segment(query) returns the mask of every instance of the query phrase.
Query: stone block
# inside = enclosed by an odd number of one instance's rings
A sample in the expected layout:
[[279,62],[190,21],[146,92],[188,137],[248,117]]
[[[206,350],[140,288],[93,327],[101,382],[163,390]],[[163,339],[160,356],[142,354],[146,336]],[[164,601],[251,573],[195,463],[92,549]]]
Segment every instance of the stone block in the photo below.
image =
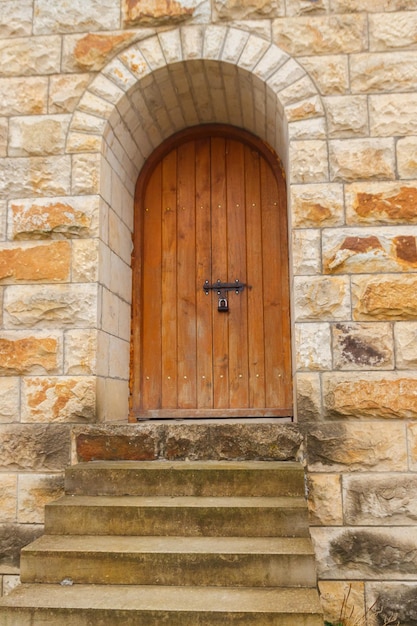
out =
[[326,55],[322,56],[302,56],[298,60],[316,84],[321,94],[327,96],[344,94],[348,92],[349,88],[349,71],[347,59],[347,55],[338,56],[336,55]]
[[414,580],[417,573],[417,556],[415,547],[417,539],[417,531],[416,527],[390,528],[380,528],[357,527],[353,528],[312,528],[311,531],[317,559],[318,574],[320,579],[336,580],[342,578],[356,580],[370,579],[377,580]]
[[417,29],[417,13],[414,11],[406,11],[407,6],[403,6],[398,7],[402,10],[395,13],[383,12],[369,16],[369,43],[371,51],[397,51],[399,47],[403,50],[412,49],[417,49],[417,43],[415,35]]
[[313,2],[310,0],[293,0],[287,7],[286,15],[291,16],[300,16],[306,14],[311,15],[316,13],[320,13],[327,12],[329,8],[329,0],[314,0]]
[[23,0],[17,4],[14,0],[3,0],[1,5],[0,26],[0,37],[22,37],[27,35],[31,35],[32,31],[33,7],[32,4],[32,0]]
[[64,38],[63,51],[63,70],[69,72],[91,72],[100,70],[118,53],[135,41],[141,38],[141,31],[137,32],[127,31],[96,33],[89,33],[81,35],[68,35]]
[[30,525],[10,524],[0,524],[0,565],[1,569],[11,567],[19,567],[20,561],[20,552],[23,547],[38,538],[43,532],[43,526],[39,525]]
[[329,149],[331,180],[336,181],[345,181],[350,182],[363,179],[373,180],[378,179],[395,179],[395,160],[394,143],[392,139],[347,139],[345,140],[331,140]]
[[413,51],[402,51],[401,54],[387,52],[383,53],[353,54],[350,60],[351,82],[352,93],[383,93],[413,91],[417,88],[417,52]]
[[289,123],[307,119],[310,120],[314,118],[323,116],[323,107],[320,98],[316,95],[302,101],[292,104],[287,105],[285,108],[286,116]]
[[73,0],[69,3],[57,3],[46,0],[37,0],[33,24],[35,34],[89,31],[92,30],[106,30],[118,28],[120,25],[120,11],[119,4],[111,0]]
[[18,505],[18,521],[22,524],[44,523],[44,509],[45,505],[63,495],[64,487],[64,478],[61,472],[60,474],[24,474],[19,476]]
[[366,11],[367,12],[377,12],[377,13],[386,11],[388,12],[408,10],[415,10],[416,8],[414,0],[331,0],[332,10],[337,13],[360,12]]
[[290,177],[290,183],[321,183],[328,180],[328,159],[327,142],[318,140],[306,141],[293,140],[290,145],[290,162],[291,166]]
[[60,72],[61,50],[61,37],[53,35],[52,36],[36,37],[24,37],[5,39],[0,39],[0,76],[23,76],[56,74]]
[[309,471],[316,472],[335,472],[346,471],[353,472],[376,471],[380,472],[389,471],[408,471],[405,426],[400,422],[386,422],[383,426],[378,422],[372,422],[354,423],[346,421],[335,423],[323,423],[319,425],[310,424],[304,427],[306,439],[306,455]]
[[401,181],[403,182],[354,183],[345,187],[346,206],[346,219],[348,224],[356,225],[370,224],[374,225],[393,224],[417,224],[417,216],[416,206],[417,200],[417,181]]
[[171,25],[190,20],[201,8],[206,2],[199,0],[130,0],[122,0],[122,19],[124,27],[128,27],[144,25],[149,26],[159,26],[167,24]]
[[9,128],[8,119],[6,118],[0,118],[0,157],[4,157],[7,156],[8,134],[8,126]]
[[309,422],[315,422],[320,420],[322,415],[321,388],[320,376],[316,373],[308,373],[304,372],[295,374],[295,383],[297,418],[300,423]]
[[73,255],[72,268],[72,281],[82,283],[95,282],[98,280],[99,260],[98,252],[99,244],[98,239],[83,239],[72,242]]
[[396,372],[367,372],[366,374],[352,373],[335,373],[323,375],[323,395],[326,412],[329,418],[337,418],[346,417],[368,419],[385,419],[396,420],[417,418],[417,373],[400,374]]
[[60,373],[62,366],[62,342],[59,334],[55,332],[39,331],[32,332],[18,331],[8,332],[2,331],[0,339],[0,376],[9,376],[33,374],[55,374]]
[[0,159],[0,185],[2,189],[3,198],[12,197],[57,196],[70,194],[70,157],[66,156],[51,156],[49,157],[14,158]]
[[365,275],[352,277],[352,294],[353,314],[354,320],[415,320],[417,313],[417,277],[413,275],[393,275],[369,276]]
[[20,584],[20,576],[16,575],[12,575],[8,574],[3,576],[3,595],[7,595],[9,593]]
[[74,154],[72,162],[72,194],[77,195],[87,195],[99,193],[100,173],[100,155],[92,154]]
[[400,624],[406,626],[415,626],[417,623],[417,587],[415,583],[397,582],[366,582],[366,589],[367,603],[369,607],[375,607],[374,611],[380,624]]
[[362,622],[363,618],[366,613],[365,604],[365,586],[363,582],[341,581],[319,581],[318,585],[319,589],[321,605],[323,609],[324,618],[328,623],[337,624],[342,616],[344,626],[359,626]]
[[331,335],[329,323],[303,323],[305,324],[296,323],[294,330],[295,352],[296,367],[297,371],[301,370],[314,371],[327,370],[332,368],[331,341]]
[[0,283],[7,284],[38,282],[67,282],[70,276],[71,256],[71,247],[67,241],[51,242],[38,244],[26,243],[17,246],[13,243],[5,243],[0,246]]
[[392,334],[392,325],[388,323],[345,323],[341,322],[332,326],[332,338],[334,366],[338,370],[361,370],[384,369],[394,369],[394,350]]
[[0,473],[0,524],[7,522],[15,522],[17,518],[17,475],[15,474]]
[[341,478],[338,474],[310,473],[308,476],[308,500],[310,524],[314,526],[339,526],[343,524]]
[[417,322],[399,322],[394,325],[395,352],[396,356],[396,369],[417,369]]
[[371,135],[379,137],[413,135],[417,135],[417,94],[400,94],[374,95],[369,97],[369,105],[370,127]]
[[407,434],[409,450],[409,467],[411,471],[417,471],[417,425],[414,423],[409,423],[407,426]]
[[51,116],[35,116],[25,117],[23,116],[11,118],[9,122],[9,143],[8,152],[9,156],[37,156],[59,154],[63,154],[70,118],[66,115],[55,115]]
[[129,414],[129,384],[127,380],[122,380],[107,378],[99,378],[97,381],[97,416],[100,421],[117,422],[121,421],[125,423]]
[[214,0],[213,6],[214,8],[214,20],[220,21],[223,20],[241,20],[279,17],[285,15],[284,0]]
[[19,421],[20,417],[20,385],[18,377],[2,377],[0,380],[0,424],[5,423],[10,423]]
[[86,73],[81,74],[61,75],[51,76],[49,80],[48,110],[52,114],[64,114],[73,112],[81,96],[84,92],[90,80],[90,75]]
[[28,77],[22,78],[12,77],[10,78],[0,78],[0,115],[34,115],[46,113],[47,109],[48,77]]
[[398,140],[397,145],[397,155],[398,171],[400,178],[408,179],[417,177],[417,137],[406,137]]
[[29,423],[52,422],[90,422],[95,421],[96,413],[96,400],[95,377],[27,377],[22,380],[22,422]]
[[324,231],[322,236],[323,256],[323,271],[330,274],[347,273],[353,274],[415,271],[417,267],[417,227],[388,228],[380,227],[372,230],[372,234],[364,233],[363,229],[328,229]]
[[70,284],[66,285],[13,285],[7,287],[4,299],[4,328],[40,327],[45,328],[70,327],[78,327],[83,328],[96,326],[97,317],[97,286],[88,284]]
[[350,315],[350,301],[349,282],[346,277],[304,276],[304,277],[294,277],[294,297],[295,321],[321,321],[342,320],[349,319]]
[[0,424],[0,469],[11,472],[16,470],[31,471],[60,471],[68,465],[70,458],[70,430],[67,425],[59,424]]
[[276,19],[272,23],[273,42],[293,56],[312,55],[322,55],[349,54],[362,51],[367,48],[367,31],[366,16],[360,14],[352,15],[347,14],[336,16],[305,16],[293,18]]
[[93,237],[98,235],[99,196],[83,196],[81,197],[69,197],[16,199],[9,203],[9,238],[18,240],[25,239],[51,239]]
[[292,221],[295,228],[317,228],[327,226],[337,226],[343,224],[344,218],[344,210],[343,189],[342,185],[333,183],[334,184],[291,185],[290,190]]
[[93,330],[77,329],[66,330],[64,337],[64,374],[71,376],[95,375],[96,363],[97,341],[97,331]]
[[320,273],[321,269],[321,239],[319,229],[315,229],[301,230],[294,230],[292,236],[292,262],[294,275],[312,275]]
[[66,152],[71,153],[100,152],[102,146],[102,136],[89,134],[81,132],[74,131],[70,131],[68,137],[66,147]]
[[351,476],[343,476],[343,496],[345,519],[346,525],[373,526],[402,526],[415,525],[417,518],[417,476],[413,474],[406,474],[398,473],[386,475],[366,474]]
[[363,137],[369,135],[368,116],[368,104],[366,96],[334,96],[325,98],[325,106],[327,113],[327,119],[329,132],[329,136],[333,138]]

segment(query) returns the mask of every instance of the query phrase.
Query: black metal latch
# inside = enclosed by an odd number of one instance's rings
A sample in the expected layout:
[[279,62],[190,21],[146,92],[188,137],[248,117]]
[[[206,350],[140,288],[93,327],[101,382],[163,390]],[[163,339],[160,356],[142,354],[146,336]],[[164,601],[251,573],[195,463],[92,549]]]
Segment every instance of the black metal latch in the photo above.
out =
[[216,283],[210,284],[208,280],[206,280],[202,288],[208,296],[210,290],[215,290],[218,296],[218,312],[228,312],[229,310],[227,293],[234,290],[237,295],[248,285],[241,283],[238,279],[233,283],[222,283],[219,278]]

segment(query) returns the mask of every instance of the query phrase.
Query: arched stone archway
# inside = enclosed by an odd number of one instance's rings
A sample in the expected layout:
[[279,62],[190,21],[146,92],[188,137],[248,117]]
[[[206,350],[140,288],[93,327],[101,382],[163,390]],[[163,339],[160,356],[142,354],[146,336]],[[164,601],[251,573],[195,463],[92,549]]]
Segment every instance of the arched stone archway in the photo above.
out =
[[67,142],[67,151],[78,156],[78,167],[72,171],[73,188],[77,190],[77,177],[83,178],[82,157],[95,170],[100,234],[98,243],[97,402],[99,419],[120,419],[127,415],[129,360],[131,283],[130,259],[135,184],[141,169],[147,158],[162,141],[178,131],[197,124],[210,123],[230,124],[249,131],[271,146],[281,159],[290,186],[306,182],[324,182],[328,180],[328,162],[324,110],[315,86],[302,67],[287,54],[265,39],[236,28],[211,26],[185,26],[160,33],[137,43],[118,54],[91,83],[81,99],[72,119]]

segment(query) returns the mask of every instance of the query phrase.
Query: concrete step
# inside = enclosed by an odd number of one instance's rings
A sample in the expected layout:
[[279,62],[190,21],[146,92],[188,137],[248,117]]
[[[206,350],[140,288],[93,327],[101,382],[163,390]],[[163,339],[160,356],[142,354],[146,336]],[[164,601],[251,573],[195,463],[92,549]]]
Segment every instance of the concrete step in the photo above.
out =
[[92,495],[183,496],[265,496],[273,497],[282,496],[304,496],[304,473],[301,465],[294,462],[279,462],[261,461],[241,462],[227,461],[223,462],[215,461],[170,462],[164,461],[139,462],[131,461],[114,462],[96,461],[97,462],[81,463],[66,470],[65,489],[68,494]]
[[44,626],[48,624],[55,626],[114,626],[118,624],[125,626],[220,626],[225,624],[239,626],[323,626],[323,619],[317,592],[311,589],[245,589],[210,587],[179,587],[74,585],[70,586],[36,584],[19,586],[11,595],[5,597],[0,615],[0,626]]
[[173,497],[161,496],[152,497],[136,496],[65,496],[45,507],[45,530],[46,534],[127,535],[161,535],[214,536],[309,536],[307,506],[304,498],[298,497],[213,497],[177,496]]
[[249,587],[298,586],[314,587],[316,583],[315,563],[311,541],[305,538],[213,537],[158,537],[76,536],[44,535],[22,550],[21,561],[21,581],[29,583],[58,583],[67,578],[78,584],[103,584],[176,585],[180,582],[184,585]]

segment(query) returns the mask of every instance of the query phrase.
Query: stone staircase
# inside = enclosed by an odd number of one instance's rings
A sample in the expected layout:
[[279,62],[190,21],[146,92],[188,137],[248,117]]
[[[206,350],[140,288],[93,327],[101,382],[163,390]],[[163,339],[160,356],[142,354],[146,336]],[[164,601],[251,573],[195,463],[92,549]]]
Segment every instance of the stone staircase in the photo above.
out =
[[301,466],[292,462],[212,462],[192,461],[112,462],[99,461],[74,465],[66,471],[66,495],[46,507],[45,535],[23,549],[21,557],[21,585],[0,602],[0,626],[160,626],[216,626],[222,624],[277,626],[323,626],[323,620],[317,591],[314,553],[309,535],[307,509],[304,497],[304,475]]

